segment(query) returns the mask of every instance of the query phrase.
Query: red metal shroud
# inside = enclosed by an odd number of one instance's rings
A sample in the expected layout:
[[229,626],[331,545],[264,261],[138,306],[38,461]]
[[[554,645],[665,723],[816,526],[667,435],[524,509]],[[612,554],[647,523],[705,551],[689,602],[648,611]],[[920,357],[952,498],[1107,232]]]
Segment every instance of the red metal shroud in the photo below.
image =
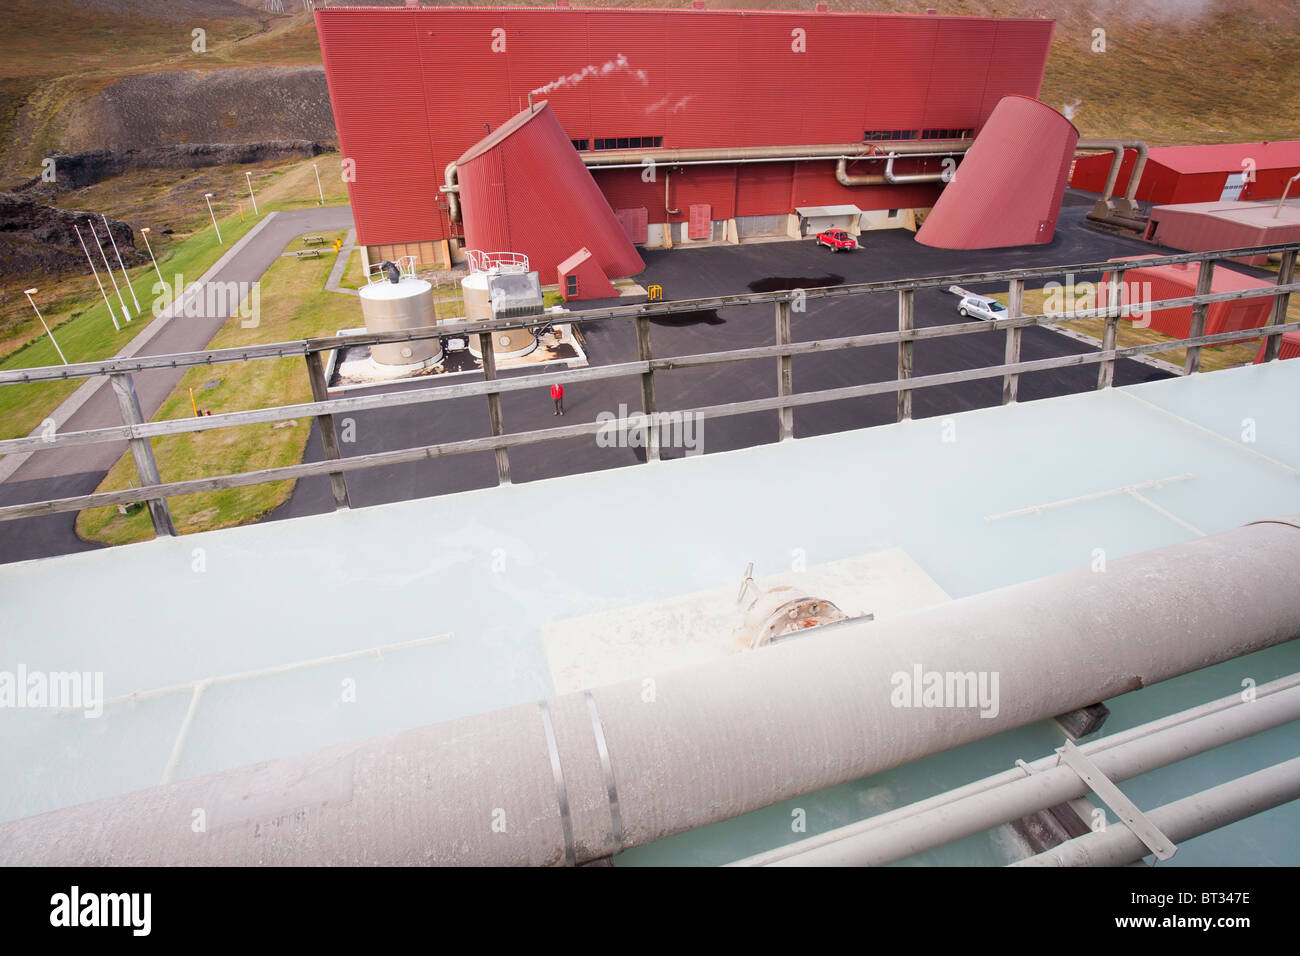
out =
[[470,148],[457,160],[467,248],[525,253],[545,285],[557,282],[557,266],[580,248],[587,248],[606,277],[630,276],[643,270],[645,265],[609,204],[584,165],[548,103],[542,102],[531,111],[527,109]]
[[1030,97],[1010,96],[1000,101],[915,237],[916,241],[930,246],[952,249],[977,249],[1051,243],[1079,133],[1061,113]]

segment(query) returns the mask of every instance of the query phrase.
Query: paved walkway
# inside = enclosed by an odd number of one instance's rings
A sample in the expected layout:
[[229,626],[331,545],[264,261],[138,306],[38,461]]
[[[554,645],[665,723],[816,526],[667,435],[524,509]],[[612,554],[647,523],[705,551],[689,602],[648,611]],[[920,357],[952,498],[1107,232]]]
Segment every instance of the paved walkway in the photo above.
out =
[[[124,441],[56,449],[0,458],[0,504],[15,504],[39,499],[89,493],[128,447]],[[353,228],[350,205],[271,212],[198,279],[199,299],[207,298],[201,293],[212,283],[252,283],[259,280],[294,238],[305,233]],[[190,309],[197,317],[173,308],[144,328],[115,358],[188,352],[204,349],[229,318],[229,312],[208,315],[203,307]],[[5,523],[0,534],[0,563],[93,547],[75,537],[73,513]],[[51,415],[60,431],[84,430],[122,424],[116,399],[106,377],[100,376],[88,380]],[[134,374],[135,385],[145,420],[149,420],[180,381],[186,370],[167,368]]]
[[353,229],[348,231],[325,284],[325,289],[329,291],[352,295],[359,295],[359,291],[352,289],[339,287],[352,254],[356,247],[356,231]]

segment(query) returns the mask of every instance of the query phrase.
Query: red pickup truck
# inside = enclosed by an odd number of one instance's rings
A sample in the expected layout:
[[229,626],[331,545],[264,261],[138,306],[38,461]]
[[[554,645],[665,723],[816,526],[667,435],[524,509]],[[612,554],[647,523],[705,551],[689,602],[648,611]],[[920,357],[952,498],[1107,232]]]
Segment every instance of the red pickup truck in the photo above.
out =
[[851,251],[857,247],[857,242],[853,237],[843,230],[837,229],[830,229],[818,234],[816,238],[817,244],[825,246],[835,252],[844,251]]

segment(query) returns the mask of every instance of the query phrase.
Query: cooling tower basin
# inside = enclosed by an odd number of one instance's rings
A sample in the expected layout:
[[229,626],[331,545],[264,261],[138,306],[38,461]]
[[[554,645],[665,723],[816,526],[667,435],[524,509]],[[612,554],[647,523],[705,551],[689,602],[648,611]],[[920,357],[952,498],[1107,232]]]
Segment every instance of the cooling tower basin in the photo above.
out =
[[[401,331],[438,325],[431,284],[423,279],[404,277],[398,282],[375,282],[359,290],[366,330],[373,333]],[[436,337],[429,339],[372,346],[370,354],[373,361],[382,365],[421,368],[434,364],[442,358],[441,342]]]
[[[473,272],[461,280],[464,301],[466,322],[478,322],[503,317],[500,310],[494,313],[491,302],[489,290],[490,272]],[[527,329],[522,328],[493,332],[493,351],[496,357],[521,357],[534,351],[537,346],[536,337]],[[479,335],[471,335],[467,344],[472,355],[481,359]],[[540,287],[538,293],[538,311],[540,311]]]

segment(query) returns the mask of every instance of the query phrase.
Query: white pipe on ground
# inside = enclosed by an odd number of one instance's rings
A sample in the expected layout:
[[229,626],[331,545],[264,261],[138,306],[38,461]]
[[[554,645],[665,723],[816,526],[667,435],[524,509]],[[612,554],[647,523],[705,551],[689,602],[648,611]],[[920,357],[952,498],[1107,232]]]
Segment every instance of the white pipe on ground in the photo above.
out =
[[[1229,824],[1300,798],[1300,756],[1144,813],[1150,823],[1177,845]],[[1011,865],[1028,867],[1057,866],[1123,866],[1147,856],[1151,851],[1125,824],[1113,823],[1104,830],[1073,839],[1036,856]]]
[[[1038,770],[996,787],[868,829],[847,833],[842,830],[819,836],[819,845],[799,850],[799,844],[765,854],[753,862],[778,866],[883,866],[1086,795],[1090,788],[1070,766],[1064,764]],[[1238,696],[1236,706],[1226,711],[1217,711],[1113,747],[1093,748],[1089,758],[1112,782],[1120,782],[1300,718],[1300,686],[1244,701]]]
[[[1300,593],[1294,586],[1294,569],[1300,562],[1300,516],[1267,521],[1110,562],[1106,572],[1076,571],[944,604],[890,620],[846,625],[700,667],[596,689],[557,697],[546,702],[550,728],[534,703],[137,792],[0,825],[0,865],[328,864],[561,864],[569,856],[584,862],[862,777],[1300,636]],[[898,706],[898,680],[917,669],[942,674],[983,674],[999,690],[990,708]]]

